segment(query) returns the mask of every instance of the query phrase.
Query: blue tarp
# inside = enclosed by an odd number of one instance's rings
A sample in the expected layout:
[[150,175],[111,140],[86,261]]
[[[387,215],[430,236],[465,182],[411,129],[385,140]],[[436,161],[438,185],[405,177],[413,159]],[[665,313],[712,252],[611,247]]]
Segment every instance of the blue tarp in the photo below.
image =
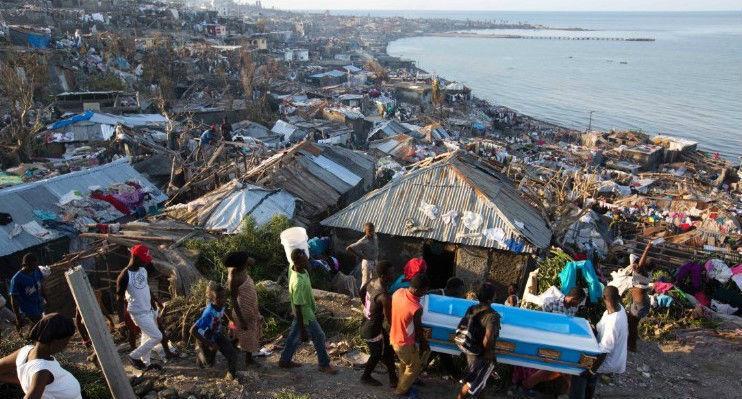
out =
[[591,260],[585,260],[583,261],[576,261],[568,262],[562,270],[559,275],[561,281],[560,290],[566,295],[570,290],[576,286],[577,274],[579,270],[588,285],[588,292],[591,303],[597,303],[602,296],[604,286],[599,280],[596,274],[593,266]]
[[29,47],[36,48],[45,48],[49,47],[50,40],[49,36],[31,33],[28,33],[27,40]]
[[56,122],[52,124],[49,128],[50,130],[54,130],[66,127],[74,124],[81,121],[87,121],[91,119],[94,114],[94,111],[86,111],[86,112],[69,117]]
[[118,56],[115,60],[116,65],[118,69],[124,70],[128,70],[130,69],[130,65],[128,61],[123,57],[122,56]]

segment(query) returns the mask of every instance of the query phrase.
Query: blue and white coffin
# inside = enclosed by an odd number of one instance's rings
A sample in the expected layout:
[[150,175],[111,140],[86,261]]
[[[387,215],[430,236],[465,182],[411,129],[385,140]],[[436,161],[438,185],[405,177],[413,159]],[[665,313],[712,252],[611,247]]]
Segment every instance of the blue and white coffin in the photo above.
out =
[[[588,321],[582,318],[572,317],[564,315],[504,306],[495,303],[492,308],[497,311],[501,318],[501,331],[496,345],[497,361],[501,363],[576,375],[593,365],[601,351]],[[423,308],[422,324],[429,339],[431,350],[438,352],[458,355],[460,352],[453,340],[457,326],[467,310],[476,301],[427,294],[422,300]]]

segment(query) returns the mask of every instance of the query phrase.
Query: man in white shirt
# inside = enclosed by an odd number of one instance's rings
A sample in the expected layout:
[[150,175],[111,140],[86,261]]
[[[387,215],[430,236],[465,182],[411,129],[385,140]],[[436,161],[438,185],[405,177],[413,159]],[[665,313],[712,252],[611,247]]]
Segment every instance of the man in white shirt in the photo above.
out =
[[596,328],[600,348],[603,352],[598,358],[591,369],[586,370],[579,376],[573,376],[570,388],[570,399],[591,399],[594,394],[599,374],[617,374],[624,373],[626,368],[628,331],[628,324],[626,312],[620,303],[620,298],[617,287],[607,286],[602,293],[606,309]]
[[127,311],[134,325],[141,330],[141,344],[128,355],[128,360],[135,369],[144,370],[149,366],[151,351],[163,340],[163,335],[157,324],[157,314],[152,305],[153,302],[158,303],[157,299],[153,296],[150,290],[146,266],[151,265],[153,259],[146,245],[137,244],[130,251],[130,262],[121,272],[117,280],[117,294],[120,329],[125,333],[130,330],[125,321]]
[[361,286],[365,286],[368,282],[376,277],[376,263],[378,260],[378,254],[379,250],[378,239],[375,232],[375,227],[373,223],[369,222],[364,224],[364,236],[356,242],[348,246],[346,250],[361,260],[361,269],[362,273]]

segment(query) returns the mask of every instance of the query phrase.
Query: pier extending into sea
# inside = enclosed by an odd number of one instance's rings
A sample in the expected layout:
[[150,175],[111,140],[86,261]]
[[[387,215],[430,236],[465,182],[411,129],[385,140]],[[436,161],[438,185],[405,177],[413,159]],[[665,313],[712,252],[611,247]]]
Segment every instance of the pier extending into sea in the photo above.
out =
[[442,33],[438,33],[430,34],[430,36],[441,37],[454,37],[477,38],[508,39],[522,39],[545,40],[579,40],[602,41],[623,41],[646,42],[652,42],[656,40],[654,38],[634,37],[613,37],[591,36],[569,36],[547,35],[524,35],[502,34],[484,34],[464,32],[446,32]]

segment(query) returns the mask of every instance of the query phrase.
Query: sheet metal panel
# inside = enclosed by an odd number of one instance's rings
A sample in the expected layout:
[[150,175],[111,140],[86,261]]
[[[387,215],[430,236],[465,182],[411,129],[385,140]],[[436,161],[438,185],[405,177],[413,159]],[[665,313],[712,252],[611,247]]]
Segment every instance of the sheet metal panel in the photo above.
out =
[[341,195],[351,189],[351,185],[344,181],[338,176],[331,171],[316,163],[311,155],[298,157],[298,161],[306,171],[313,175],[318,179],[329,185]]
[[[459,168],[449,161],[442,161],[433,165],[413,172],[374,191],[322,222],[326,226],[360,230],[365,222],[374,222],[379,233],[400,236],[426,238],[444,242],[491,248],[508,249],[502,243],[488,239],[482,235],[471,236],[489,228],[501,228],[505,233],[505,239],[526,239],[525,252],[534,252],[536,248],[546,248],[550,242],[551,232],[536,210],[528,206],[508,183],[480,171]],[[484,220],[478,231],[468,231],[459,218],[458,225],[444,223],[441,217],[431,220],[419,209],[422,202],[437,205],[441,214],[453,210],[458,211],[461,217],[465,211],[479,213]],[[412,231],[404,225],[409,218],[428,231]],[[523,222],[523,228],[517,227],[516,222]]]
[[316,157],[312,157],[311,160],[322,168],[328,171],[350,186],[349,189],[355,186],[362,181],[362,178],[343,166],[324,156],[321,155]]
[[52,240],[61,236],[51,229],[52,237],[44,240],[35,237],[25,232],[11,239],[10,234],[15,223],[21,225],[33,221],[41,222],[33,215],[33,209],[42,209],[56,212],[60,210],[56,205],[61,197],[71,191],[76,190],[88,195],[90,186],[96,185],[105,187],[115,183],[122,183],[128,180],[134,180],[139,182],[152,193],[158,202],[163,202],[168,198],[156,187],[131,166],[128,158],[123,158],[108,164],[92,168],[29,183],[10,187],[0,190],[0,212],[9,213],[13,218],[13,223],[5,226],[0,226],[0,256],[8,255]]

